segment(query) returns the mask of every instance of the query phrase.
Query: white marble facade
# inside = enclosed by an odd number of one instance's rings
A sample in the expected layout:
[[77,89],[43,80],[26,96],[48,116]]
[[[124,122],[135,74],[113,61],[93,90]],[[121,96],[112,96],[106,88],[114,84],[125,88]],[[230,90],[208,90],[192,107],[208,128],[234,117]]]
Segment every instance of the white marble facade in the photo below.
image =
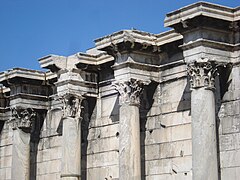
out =
[[48,72],[16,68],[0,73],[0,141],[0,180],[52,180],[56,179],[75,180],[210,180],[239,180],[240,164],[240,24],[240,8],[231,8],[203,2],[199,2],[172,12],[166,15],[164,25],[173,29],[159,34],[153,34],[136,30],[123,30],[95,40],[95,47],[84,53],[79,53],[66,57],[55,55],[49,55],[38,60],[42,68],[48,69]]

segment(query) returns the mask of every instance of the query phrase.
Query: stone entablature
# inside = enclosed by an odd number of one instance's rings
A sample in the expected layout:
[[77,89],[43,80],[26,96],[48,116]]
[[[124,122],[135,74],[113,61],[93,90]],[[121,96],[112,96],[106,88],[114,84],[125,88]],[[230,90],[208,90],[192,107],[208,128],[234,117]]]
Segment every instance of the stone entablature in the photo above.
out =
[[[220,174],[222,180],[238,179],[238,170],[240,166],[238,160],[239,148],[237,143],[239,138],[239,103],[240,91],[239,44],[240,8],[230,8],[203,2],[199,2],[168,14],[165,20],[165,25],[175,29],[158,34],[153,34],[136,30],[123,30],[95,40],[95,47],[84,53],[80,52],[69,56],[48,55],[38,60],[41,66],[51,71],[45,72],[16,68],[0,74],[0,82],[6,87],[0,90],[1,105],[0,111],[0,175],[2,179],[29,176],[33,179],[88,179],[92,180],[111,179],[127,180],[164,179],[203,179],[217,180]],[[12,161],[6,165],[9,157]],[[221,109],[221,117],[217,114]],[[227,64],[234,64],[230,68]],[[234,161],[231,157],[237,157]]]
[[224,6],[217,5],[205,2],[197,2],[197,3],[184,7],[176,11],[171,12],[166,15],[165,24],[166,27],[170,27],[178,23],[181,23],[185,21],[185,20],[192,19],[198,16],[204,16],[216,19],[219,19],[232,22],[240,20],[240,16],[239,15],[240,9],[238,8],[232,8]]

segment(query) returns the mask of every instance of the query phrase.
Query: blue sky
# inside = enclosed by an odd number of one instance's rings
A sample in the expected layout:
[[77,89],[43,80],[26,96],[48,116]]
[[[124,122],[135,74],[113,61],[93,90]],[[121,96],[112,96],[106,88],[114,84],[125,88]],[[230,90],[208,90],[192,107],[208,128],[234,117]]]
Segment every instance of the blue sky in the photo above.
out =
[[[33,69],[40,69],[37,59],[49,54],[54,54],[67,56],[79,52],[84,52],[89,48],[94,46],[93,40],[108,34],[124,29],[130,29],[133,27],[140,30],[155,33],[162,32],[166,30],[163,26],[165,14],[184,6],[196,2],[196,0],[0,0],[0,71],[18,67]],[[210,2],[232,7],[240,6],[240,0],[207,0]]]

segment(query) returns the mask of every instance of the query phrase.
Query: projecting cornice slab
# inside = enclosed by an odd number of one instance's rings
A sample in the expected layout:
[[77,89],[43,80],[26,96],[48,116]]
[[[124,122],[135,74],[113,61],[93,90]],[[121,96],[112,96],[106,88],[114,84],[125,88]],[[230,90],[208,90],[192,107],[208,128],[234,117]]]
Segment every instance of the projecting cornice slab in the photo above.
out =
[[175,31],[176,30],[169,30],[171,31],[167,31],[156,35],[157,39],[156,42],[157,46],[160,46],[170,43],[183,39],[183,36]]
[[103,49],[113,44],[117,44],[128,41],[129,42],[133,42],[143,44],[141,43],[146,43],[150,45],[156,45],[156,35],[149,33],[144,32],[136,30],[121,30],[123,31],[116,32],[112,34],[99,38],[95,40],[95,44],[98,50],[99,49]]
[[193,4],[174,11],[167,14],[164,23],[165,27],[171,27],[177,24],[182,23],[187,20],[192,19],[199,16],[203,16],[212,18],[231,22],[240,20],[240,9],[239,7],[235,8],[231,8],[223,6],[213,4],[204,2],[199,2],[194,4]]
[[1,73],[0,76],[0,82],[2,82],[10,79],[17,78],[24,78],[29,79],[38,80],[42,81],[46,79],[46,75],[45,72],[35,70],[31,70],[19,68],[16,68],[9,70]]

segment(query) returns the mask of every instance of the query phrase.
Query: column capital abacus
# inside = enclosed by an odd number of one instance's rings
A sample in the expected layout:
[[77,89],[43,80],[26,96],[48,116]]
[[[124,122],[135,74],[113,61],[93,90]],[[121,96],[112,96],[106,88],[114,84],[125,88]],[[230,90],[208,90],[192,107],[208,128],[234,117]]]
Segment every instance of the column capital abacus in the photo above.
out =
[[16,128],[27,130],[31,130],[33,122],[34,121],[35,121],[37,114],[32,108],[24,108],[26,109],[19,108],[13,107],[15,108],[11,108],[12,116],[10,120],[9,119],[9,123],[11,123],[13,129],[18,129]]
[[215,89],[215,78],[218,74],[218,66],[219,66],[216,62],[212,61],[209,61],[205,62],[196,62],[188,64],[187,69],[188,74],[190,78],[190,88],[193,89],[204,87],[208,89],[213,90]]
[[120,105],[126,104],[130,105],[134,105],[139,106],[140,104],[140,96],[142,92],[144,84],[148,84],[148,82],[144,82],[141,80],[139,80],[131,78],[132,79],[130,79],[126,81],[120,81],[113,84],[120,95],[119,100]]

